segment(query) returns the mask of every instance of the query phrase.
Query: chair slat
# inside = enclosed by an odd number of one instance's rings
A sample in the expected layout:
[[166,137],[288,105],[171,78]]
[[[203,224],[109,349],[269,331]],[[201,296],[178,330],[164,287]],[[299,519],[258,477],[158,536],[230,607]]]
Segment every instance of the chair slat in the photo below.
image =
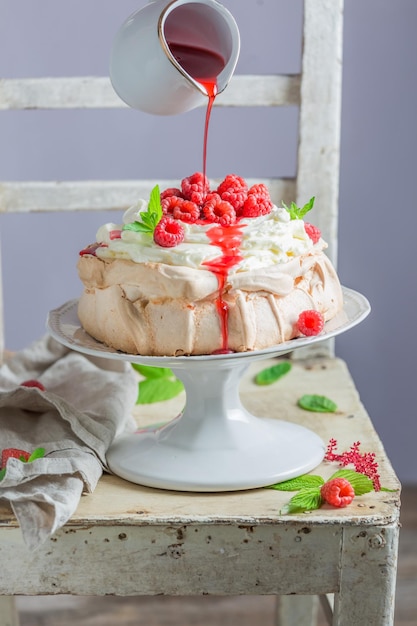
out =
[[[67,77],[58,78],[0,79],[0,110],[99,108],[128,108],[114,91],[108,77]],[[277,106],[298,105],[300,101],[300,75],[267,75],[263,76],[251,75],[235,75],[226,90],[217,97],[215,105],[228,107],[233,106]]]
[[324,239],[330,244],[327,253],[335,264],[337,253],[337,224],[338,202],[342,68],[342,46],[343,0],[305,0],[304,9],[304,49],[302,69],[303,77],[301,91],[302,104],[300,108],[298,164],[297,183],[297,203],[305,203],[314,195],[317,199],[314,211],[314,221],[320,226]]
[[[126,209],[140,198],[148,198],[153,187],[158,183],[161,189],[178,186],[178,180],[134,180],[95,181],[79,181],[57,182],[53,181],[39,182],[6,182],[0,183],[0,213],[24,213],[42,211],[116,210]],[[295,180],[289,179],[247,179],[249,185],[263,182],[269,187],[272,199],[276,202],[291,202],[295,196]]]

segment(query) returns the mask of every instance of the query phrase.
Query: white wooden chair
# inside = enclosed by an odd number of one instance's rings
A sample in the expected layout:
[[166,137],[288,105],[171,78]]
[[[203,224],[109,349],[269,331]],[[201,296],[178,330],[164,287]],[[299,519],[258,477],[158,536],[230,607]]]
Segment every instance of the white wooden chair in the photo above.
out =
[[[289,495],[265,489],[229,494],[184,494],[148,489],[105,475],[93,495],[83,498],[73,519],[34,555],[23,546],[19,527],[6,502],[0,502],[0,626],[18,626],[12,595],[59,594],[100,595],[228,595],[275,594],[279,599],[275,623],[290,626],[312,625],[317,607],[311,597],[320,595],[329,623],[340,626],[357,626],[364,624],[393,625],[399,510],[399,493],[378,492],[364,495],[345,509],[325,510],[289,517],[278,514]],[[276,201],[320,197],[315,219],[329,244],[329,256],[336,259],[343,0],[305,0],[302,73],[289,76],[235,76],[227,90],[219,97],[217,106],[277,106],[296,104],[300,106],[298,164],[296,179],[266,180]],[[356,440],[377,453],[383,486],[399,490],[399,485],[343,361],[334,357],[332,344],[319,344],[315,353],[306,353],[293,364],[300,371],[288,386],[280,403],[288,418],[313,427],[326,441],[333,436],[345,450]],[[13,212],[103,209],[124,209],[138,197],[147,197],[155,181],[91,181],[64,183],[44,182],[2,183],[0,189],[0,212]],[[90,107],[94,108],[123,106],[113,91],[107,78],[0,80],[0,109]],[[292,401],[303,391],[317,389],[336,400],[342,411],[330,419],[303,414]],[[277,388],[258,390],[248,377],[242,387],[242,399],[254,414],[276,416]],[[157,181],[171,187],[175,181]],[[314,473],[326,472],[323,466]]]

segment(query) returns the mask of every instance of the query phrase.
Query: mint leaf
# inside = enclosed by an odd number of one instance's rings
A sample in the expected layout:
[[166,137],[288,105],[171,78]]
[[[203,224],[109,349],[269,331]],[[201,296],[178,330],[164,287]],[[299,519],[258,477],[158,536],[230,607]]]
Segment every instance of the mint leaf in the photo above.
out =
[[158,221],[155,213],[150,214],[148,213],[143,213],[141,216],[143,224],[146,225],[144,226],[150,230],[148,231],[153,231]]
[[315,197],[313,197],[300,209],[299,210],[299,219],[301,219],[313,208],[315,200]]
[[184,388],[183,384],[179,379],[172,380],[165,378],[157,378],[151,379],[149,378],[139,383],[139,392],[137,402],[137,404],[149,404],[168,400],[179,395]]
[[151,191],[150,198],[148,206],[148,211],[151,215],[155,215],[155,219],[156,221],[155,226],[159,222],[163,215],[160,197],[160,190],[157,184]]
[[324,479],[320,476],[307,474],[302,476],[275,484],[267,487],[277,490],[284,491],[295,491],[307,488],[320,487],[325,483]]
[[132,363],[132,367],[146,379],[139,382],[139,391],[137,404],[146,404],[168,400],[178,395],[184,388],[183,382],[176,378],[174,374],[170,368],[158,367]]
[[261,370],[255,377],[255,383],[259,385],[268,385],[273,383],[290,371],[292,366],[290,362],[286,361]]
[[353,488],[356,495],[362,495],[370,492],[374,490],[374,486],[372,480],[363,474],[349,469],[340,469],[333,474],[329,479],[329,480],[340,477],[345,479],[349,481]]
[[132,366],[136,371],[146,378],[173,378],[174,374],[170,368],[164,368],[160,367],[150,366],[139,364],[134,363]]
[[330,399],[325,396],[316,395],[312,395],[306,394],[301,397],[297,402],[298,406],[306,410],[317,412],[335,412],[337,409],[337,405]]
[[6,468],[4,468],[0,470],[0,482],[5,476],[6,472]]
[[151,191],[150,198],[147,209],[147,211],[140,212],[138,221],[123,225],[122,230],[131,230],[135,232],[143,232],[149,234],[153,234],[155,228],[161,219],[163,215],[162,207],[160,199],[160,190],[157,184]]
[[128,230],[136,232],[145,232],[149,233],[151,231],[150,230],[144,223],[137,221],[123,225],[122,230],[124,231]]
[[43,448],[36,448],[31,454],[28,459],[27,462],[31,462],[39,458],[41,458],[45,456],[45,449]]
[[293,496],[289,502],[280,513],[290,513],[303,512],[309,510],[314,510],[320,508],[322,501],[320,492],[320,488],[314,487],[303,489]]
[[289,208],[283,201],[282,203],[283,207],[289,212],[291,220],[297,219],[301,219],[314,207],[315,197],[312,197],[304,206],[300,208],[292,201]]

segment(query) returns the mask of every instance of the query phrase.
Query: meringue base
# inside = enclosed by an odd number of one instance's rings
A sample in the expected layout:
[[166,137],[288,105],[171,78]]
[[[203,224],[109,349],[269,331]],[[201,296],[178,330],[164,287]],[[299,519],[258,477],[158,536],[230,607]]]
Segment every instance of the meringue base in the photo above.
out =
[[[167,265],[160,263],[138,263],[125,259],[101,259],[92,255],[84,255],[79,258],[78,271],[85,288],[79,300],[78,315],[82,326],[92,337],[110,347],[126,353],[148,356],[174,356],[211,354],[224,348],[221,321],[218,309],[219,290],[216,276],[209,270]],[[300,336],[296,323],[300,312],[309,309],[317,309],[328,322],[343,308],[342,290],[334,267],[322,251],[292,259],[287,263],[260,270],[237,272],[228,277],[221,299],[227,305],[227,349],[234,352],[261,350]]]

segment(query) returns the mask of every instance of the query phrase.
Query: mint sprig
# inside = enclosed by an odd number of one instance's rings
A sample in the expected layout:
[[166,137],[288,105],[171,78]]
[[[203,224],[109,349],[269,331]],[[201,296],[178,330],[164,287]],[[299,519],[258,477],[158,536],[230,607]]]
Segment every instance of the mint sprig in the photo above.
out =
[[149,201],[147,211],[143,211],[139,214],[140,219],[128,224],[125,224],[122,228],[122,230],[130,230],[136,232],[141,232],[153,235],[155,229],[163,215],[160,197],[160,190],[158,185],[156,185],[151,192]]
[[283,207],[287,210],[290,215],[291,220],[299,219],[303,219],[304,216],[314,207],[315,197],[312,197],[303,207],[299,207],[292,201],[289,208],[283,201],[282,203]]
[[[323,503],[321,495],[321,487],[325,484],[325,480],[321,476],[306,474],[301,476],[268,486],[267,488],[279,491],[299,491],[289,501],[280,512],[282,514],[303,513],[301,512],[319,509]],[[328,480],[329,481],[335,478],[344,478],[349,481],[352,486],[356,497],[370,492],[374,490],[374,486],[372,480],[362,473],[343,468],[336,471]]]

